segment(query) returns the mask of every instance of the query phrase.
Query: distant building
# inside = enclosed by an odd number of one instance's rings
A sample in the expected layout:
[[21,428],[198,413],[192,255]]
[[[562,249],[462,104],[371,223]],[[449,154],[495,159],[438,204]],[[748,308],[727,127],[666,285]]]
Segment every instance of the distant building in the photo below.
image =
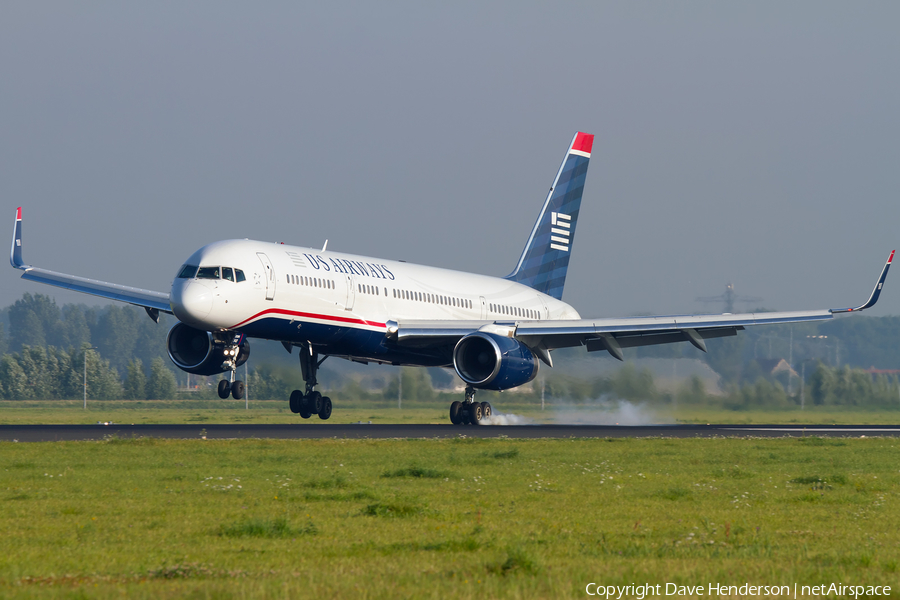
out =
[[778,359],[756,359],[756,361],[763,373],[771,376],[775,376],[783,373],[787,373],[789,377],[800,377],[797,373],[784,358]]

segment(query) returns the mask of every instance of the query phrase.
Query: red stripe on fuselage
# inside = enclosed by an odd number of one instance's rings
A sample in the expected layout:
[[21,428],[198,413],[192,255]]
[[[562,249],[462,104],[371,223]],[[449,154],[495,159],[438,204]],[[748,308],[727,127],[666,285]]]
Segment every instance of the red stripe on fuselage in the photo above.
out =
[[386,328],[386,323],[372,322],[360,319],[328,315],[300,312],[277,308],[271,308],[260,312],[229,328],[234,329],[262,316],[269,314],[276,314],[292,316],[310,319],[315,319],[331,321],[375,327]]

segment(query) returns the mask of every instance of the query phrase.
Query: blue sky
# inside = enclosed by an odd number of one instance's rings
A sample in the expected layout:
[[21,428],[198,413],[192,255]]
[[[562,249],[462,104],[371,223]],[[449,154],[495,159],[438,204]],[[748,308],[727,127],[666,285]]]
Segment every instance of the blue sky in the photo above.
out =
[[[263,239],[340,250],[503,276],[513,268],[572,134],[579,129],[596,135],[565,297],[586,317],[719,310],[694,298],[719,294],[730,280],[740,294],[764,298],[753,304],[785,310],[844,306],[864,302],[890,250],[900,245],[900,171],[897,167],[900,4],[804,2],[566,3],[229,3],[6,2],[0,5],[0,185],[10,232],[16,206],[25,206],[25,261],[46,268],[166,292],[180,264],[201,245],[222,238]],[[53,294],[60,303],[92,299],[20,280],[12,267],[0,271],[0,306],[11,303],[26,291]],[[894,273],[874,314],[900,314],[900,273]]]

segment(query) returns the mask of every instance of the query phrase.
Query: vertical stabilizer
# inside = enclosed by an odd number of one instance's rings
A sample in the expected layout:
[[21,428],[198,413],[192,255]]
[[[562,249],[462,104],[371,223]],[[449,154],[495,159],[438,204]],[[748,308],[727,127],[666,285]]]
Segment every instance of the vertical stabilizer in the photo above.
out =
[[588,165],[590,158],[594,135],[578,132],[571,143],[516,267],[506,279],[518,282],[558,299],[562,297],[569,260],[574,243],[576,228]]

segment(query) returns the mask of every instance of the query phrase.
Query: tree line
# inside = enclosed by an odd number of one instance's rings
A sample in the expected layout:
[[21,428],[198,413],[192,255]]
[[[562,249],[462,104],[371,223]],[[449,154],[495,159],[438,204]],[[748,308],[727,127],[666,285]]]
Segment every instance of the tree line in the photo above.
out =
[[627,363],[611,375],[589,379],[551,376],[546,379],[545,390],[546,397],[577,402],[606,398],[665,406],[707,405],[736,410],[798,408],[802,406],[850,406],[863,408],[900,410],[900,375],[873,374],[861,369],[847,366],[835,367],[819,362],[812,369],[807,381],[801,382],[795,378],[790,392],[776,377],[758,376],[755,381],[745,381],[739,384],[725,384],[725,394],[709,394],[699,376],[694,376],[681,383],[675,391],[663,391],[657,387],[652,373],[647,369],[638,369]]
[[[688,344],[632,349],[625,354],[635,358],[643,356],[704,359],[721,377],[725,395],[707,395],[700,380],[687,380],[676,393],[657,390],[651,373],[626,365],[612,376],[577,379],[548,373],[543,391],[547,398],[565,398],[576,401],[588,398],[612,397],[639,402],[678,403],[707,402],[738,408],[791,406],[801,404],[894,407],[900,400],[897,376],[873,376],[856,367],[900,368],[900,317],[855,317],[816,324],[754,328],[734,337],[708,341],[709,353],[704,355]],[[93,399],[173,399],[179,397],[216,397],[214,387],[204,378],[196,378],[202,385],[186,392],[187,375],[174,369],[165,352],[166,333],[176,320],[163,314],[158,325],[136,307],[112,305],[97,308],[71,304],[60,307],[47,295],[25,293],[22,298],[0,312],[0,399],[81,399],[86,378],[88,396]],[[246,383],[253,399],[286,399],[294,389],[304,389],[296,361],[276,344],[253,343],[253,365],[247,372]],[[401,369],[387,377],[382,390],[365,390],[354,379],[332,373],[326,387],[340,392],[344,398],[391,401],[401,398],[420,401],[445,400],[435,388],[427,369]],[[792,353],[795,365],[802,361],[809,367],[802,386],[795,376],[789,384],[761,371],[757,359],[788,356]],[[540,401],[541,390],[536,384],[516,392],[524,400]]]

